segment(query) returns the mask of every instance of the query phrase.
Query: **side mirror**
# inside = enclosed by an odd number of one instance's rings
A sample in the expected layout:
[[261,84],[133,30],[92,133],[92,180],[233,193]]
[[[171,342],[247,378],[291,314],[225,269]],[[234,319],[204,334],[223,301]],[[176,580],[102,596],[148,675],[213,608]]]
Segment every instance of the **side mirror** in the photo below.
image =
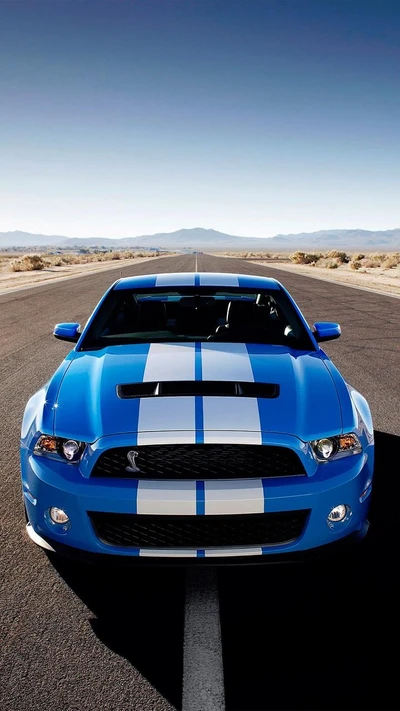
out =
[[80,323],[59,323],[54,328],[53,334],[57,339],[75,343],[79,340],[80,334]]
[[323,342],[339,338],[341,334],[341,329],[339,324],[334,322],[316,322],[313,326],[313,334],[317,342]]

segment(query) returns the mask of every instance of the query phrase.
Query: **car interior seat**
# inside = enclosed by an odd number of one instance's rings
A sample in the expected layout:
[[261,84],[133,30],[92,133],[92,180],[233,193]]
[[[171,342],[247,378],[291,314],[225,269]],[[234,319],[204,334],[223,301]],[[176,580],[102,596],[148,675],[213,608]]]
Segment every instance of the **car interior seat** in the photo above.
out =
[[198,335],[208,335],[214,331],[217,325],[218,314],[217,311],[217,306],[213,298],[201,297],[184,297],[180,299],[177,315],[176,324],[176,329],[179,334]]
[[257,317],[257,308],[255,302],[243,301],[232,301],[228,304],[226,320],[226,324],[222,326],[218,326],[215,332],[211,337],[212,340],[238,340],[250,338],[262,339],[264,328],[259,325]]

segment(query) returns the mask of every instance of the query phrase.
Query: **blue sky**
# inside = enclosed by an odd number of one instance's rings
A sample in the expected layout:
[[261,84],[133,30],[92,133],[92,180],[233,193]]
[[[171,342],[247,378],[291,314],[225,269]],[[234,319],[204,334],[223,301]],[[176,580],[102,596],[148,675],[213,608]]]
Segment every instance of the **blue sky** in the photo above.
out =
[[389,229],[400,225],[400,1],[383,0],[1,0],[0,11],[0,232],[15,229],[53,234],[125,237],[198,226],[209,227],[234,234],[261,236],[333,228]]

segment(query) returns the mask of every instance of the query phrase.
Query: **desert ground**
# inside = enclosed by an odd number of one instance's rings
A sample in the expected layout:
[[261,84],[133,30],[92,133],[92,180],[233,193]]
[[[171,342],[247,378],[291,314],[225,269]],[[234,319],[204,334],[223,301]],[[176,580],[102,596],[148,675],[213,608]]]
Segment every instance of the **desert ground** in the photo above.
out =
[[156,251],[125,252],[113,251],[114,252],[102,253],[76,254],[67,252],[57,255],[46,253],[28,254],[4,252],[0,254],[0,293],[6,293],[13,290],[70,278],[112,269],[115,273],[115,278],[118,279],[118,271],[123,267],[148,261],[154,258],[164,256]]
[[[332,282],[365,288],[385,294],[400,296],[400,252],[379,253],[373,252],[357,253],[332,250],[324,252],[278,252],[274,253],[256,252],[214,252],[215,256],[234,257],[253,263]],[[118,271],[123,267],[147,261],[157,257],[171,256],[171,253],[161,254],[155,251],[119,251],[79,254],[65,252],[61,254],[41,253],[31,253],[27,254],[6,252],[0,253],[0,293],[58,280],[113,269],[118,279]]]
[[215,253],[216,256],[236,257],[258,264],[335,283],[340,283],[364,288],[386,294],[400,296],[400,252],[379,253],[366,252],[348,253],[335,250],[325,252],[309,253],[305,252],[283,253],[231,252]]

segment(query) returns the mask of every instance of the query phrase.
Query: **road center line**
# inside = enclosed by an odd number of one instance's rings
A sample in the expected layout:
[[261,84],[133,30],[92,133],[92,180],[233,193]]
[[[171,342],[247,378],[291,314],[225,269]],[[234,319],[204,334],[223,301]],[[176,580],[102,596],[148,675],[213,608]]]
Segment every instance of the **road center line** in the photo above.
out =
[[195,567],[187,570],[183,651],[183,680],[182,711],[225,711],[225,702],[221,634],[219,611],[218,589],[215,568],[202,569]]

